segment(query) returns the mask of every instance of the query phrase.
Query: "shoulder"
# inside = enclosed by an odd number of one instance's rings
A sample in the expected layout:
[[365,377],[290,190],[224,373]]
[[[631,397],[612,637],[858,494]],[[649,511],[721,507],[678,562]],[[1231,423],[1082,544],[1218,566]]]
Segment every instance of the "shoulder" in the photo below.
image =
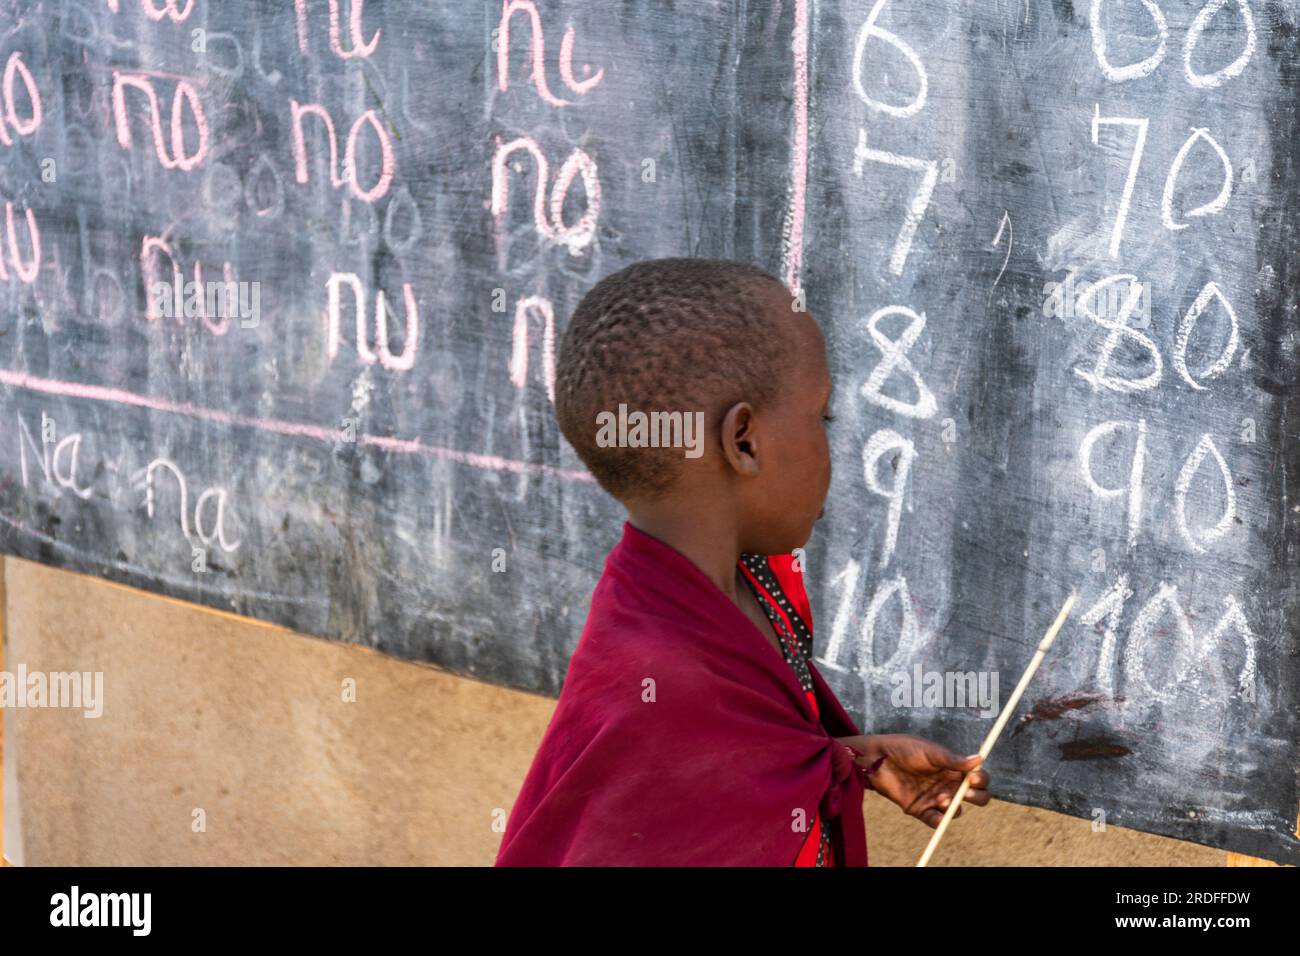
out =
[[639,607],[621,605],[616,600],[602,602],[589,615],[569,663],[560,697],[583,709],[599,711],[604,720],[624,719],[645,714],[644,703],[656,701],[671,703],[673,711],[702,706],[709,695],[705,692],[718,677],[707,648],[712,637],[698,623]]

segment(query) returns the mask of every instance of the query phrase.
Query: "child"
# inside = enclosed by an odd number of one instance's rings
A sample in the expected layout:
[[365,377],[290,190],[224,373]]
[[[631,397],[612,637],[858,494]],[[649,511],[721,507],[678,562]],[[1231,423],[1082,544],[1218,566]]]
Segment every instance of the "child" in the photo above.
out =
[[[831,387],[824,341],[816,323],[778,280],[756,267],[733,262],[677,258],[637,263],[601,280],[582,298],[564,334],[557,364],[555,406],[561,430],[598,482],[628,511],[622,538],[608,557],[555,711],[511,813],[496,865],[867,865],[862,788],[874,789],[934,828],[966,772],[979,765],[978,754],[962,759],[937,744],[910,735],[862,735],[812,663],[812,616],[793,551],[806,543],[822,511],[831,476],[827,434]],[[988,773],[976,771],[966,799],[977,806],[988,803]],[[634,412],[661,424],[647,429]]]

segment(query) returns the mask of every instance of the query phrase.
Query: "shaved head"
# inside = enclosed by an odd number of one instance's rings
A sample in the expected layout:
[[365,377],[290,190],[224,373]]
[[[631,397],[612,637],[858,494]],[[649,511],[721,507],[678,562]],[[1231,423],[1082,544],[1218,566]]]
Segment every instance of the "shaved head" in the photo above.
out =
[[555,408],[561,430],[600,485],[620,500],[660,497],[673,483],[684,463],[682,449],[604,446],[597,442],[597,416],[623,406],[646,412],[703,412],[706,433],[714,429],[729,406],[743,400],[760,409],[777,395],[788,360],[790,327],[791,295],[776,277],[755,266],[739,262],[691,258],[667,258],[636,263],[602,279],[583,297],[569,321],[560,344],[556,373]]

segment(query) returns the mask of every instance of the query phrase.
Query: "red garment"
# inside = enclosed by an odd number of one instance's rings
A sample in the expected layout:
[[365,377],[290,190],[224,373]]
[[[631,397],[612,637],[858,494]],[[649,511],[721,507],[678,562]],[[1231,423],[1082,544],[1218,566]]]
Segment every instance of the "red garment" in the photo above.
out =
[[[811,615],[801,581],[786,555],[767,559],[767,568],[782,582],[777,605],[799,643],[807,629],[807,692],[792,665],[781,660],[743,612],[680,552],[625,523],[622,539],[608,556],[554,713],[513,807],[496,865],[790,865],[829,822],[830,849],[839,865],[868,865],[862,812],[863,776],[849,748],[831,739],[860,733],[811,662]],[[802,832],[791,823],[799,817],[817,822],[817,831]]]
[[[779,636],[783,658],[794,672],[815,716],[820,717],[820,712],[810,677],[811,655],[811,630],[804,622],[811,622],[811,611],[803,585],[801,572],[794,566],[793,557],[788,555],[773,556],[743,555],[739,562],[742,573]],[[795,866],[836,866],[829,827],[822,818],[820,810],[815,815],[803,844],[794,862]]]

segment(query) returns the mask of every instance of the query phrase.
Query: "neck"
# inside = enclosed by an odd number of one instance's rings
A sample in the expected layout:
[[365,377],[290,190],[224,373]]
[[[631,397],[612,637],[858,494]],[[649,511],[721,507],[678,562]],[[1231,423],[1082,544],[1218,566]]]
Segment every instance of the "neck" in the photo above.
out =
[[677,509],[657,503],[653,506],[627,505],[628,521],[632,526],[672,547],[688,559],[733,602],[737,602],[736,565],[742,553],[734,523],[728,515],[713,512],[702,514],[684,509]]

